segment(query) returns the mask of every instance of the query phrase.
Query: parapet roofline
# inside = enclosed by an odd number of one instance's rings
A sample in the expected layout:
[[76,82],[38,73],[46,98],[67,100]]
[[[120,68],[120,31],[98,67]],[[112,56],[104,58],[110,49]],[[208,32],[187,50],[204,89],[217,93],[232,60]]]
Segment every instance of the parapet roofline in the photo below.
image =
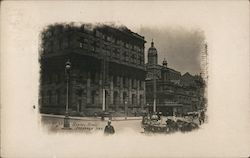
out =
[[120,31],[119,32],[130,36],[137,37],[135,38],[142,40],[145,44],[146,42],[144,38],[144,36],[139,35],[139,34],[132,31],[125,26],[115,26],[113,27],[109,25],[103,24],[102,25],[96,26],[95,29],[106,29],[104,28],[111,29],[116,31]]
[[48,28],[50,27],[54,28],[55,27],[74,28],[72,29],[76,28],[78,29],[82,27],[87,30],[92,31],[96,29],[111,29],[115,31],[119,31],[119,32],[128,36],[131,36],[136,38],[146,43],[144,36],[140,35],[137,33],[133,32],[125,26],[121,25],[119,26],[103,24],[99,24],[85,23],[78,24],[74,23],[55,23],[57,24],[52,24],[47,26]]

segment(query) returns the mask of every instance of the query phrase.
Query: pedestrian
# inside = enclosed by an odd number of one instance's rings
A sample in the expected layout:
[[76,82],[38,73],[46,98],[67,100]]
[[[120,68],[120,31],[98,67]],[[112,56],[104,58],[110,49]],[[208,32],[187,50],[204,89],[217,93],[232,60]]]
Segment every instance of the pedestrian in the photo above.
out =
[[114,128],[111,124],[111,120],[108,120],[108,122],[104,130],[104,134],[110,135],[108,134],[114,134],[115,132]]

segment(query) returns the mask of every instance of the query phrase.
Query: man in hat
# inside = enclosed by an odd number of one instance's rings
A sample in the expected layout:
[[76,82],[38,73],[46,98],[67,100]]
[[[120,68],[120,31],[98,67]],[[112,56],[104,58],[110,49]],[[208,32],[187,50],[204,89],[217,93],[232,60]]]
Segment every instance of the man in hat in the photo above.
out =
[[110,134],[114,134],[115,132],[114,128],[111,124],[111,120],[108,120],[108,124],[106,126],[104,130],[104,133],[109,135]]

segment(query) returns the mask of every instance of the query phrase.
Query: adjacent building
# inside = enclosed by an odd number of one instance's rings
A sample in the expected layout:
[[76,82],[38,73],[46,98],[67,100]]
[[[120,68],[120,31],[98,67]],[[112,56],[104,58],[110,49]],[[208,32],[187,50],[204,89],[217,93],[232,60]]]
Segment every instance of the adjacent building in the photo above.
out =
[[205,83],[200,75],[193,76],[187,72],[183,75],[179,72],[175,70],[168,67],[168,63],[166,59],[164,59],[162,65],[158,64],[157,50],[154,45],[154,43],[152,40],[151,46],[148,50],[148,62],[146,65],[147,74],[146,79],[146,100],[149,111],[153,111],[153,105],[156,104],[156,111],[161,112],[165,115],[173,115],[184,114],[188,112],[196,111],[204,108],[205,101],[204,96]]
[[71,64],[69,80],[69,108],[71,114],[89,115],[101,111],[116,111],[117,113],[127,111],[128,113],[139,112],[145,104],[145,78],[146,74],[144,56],[144,46],[145,42],[144,37],[132,31],[125,27],[115,27],[104,25],[94,26],[90,24],[86,24],[78,26],[57,24],[48,26],[41,34],[41,55],[40,59],[41,67],[40,104],[40,111],[43,113],[48,113],[61,114],[65,113],[67,89],[66,85],[65,63],[69,60]]

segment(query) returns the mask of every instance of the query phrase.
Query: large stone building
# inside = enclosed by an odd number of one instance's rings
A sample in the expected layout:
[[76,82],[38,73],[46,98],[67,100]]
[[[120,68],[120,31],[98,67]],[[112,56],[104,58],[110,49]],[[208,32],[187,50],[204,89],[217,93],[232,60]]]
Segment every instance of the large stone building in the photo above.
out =
[[199,75],[194,76],[188,73],[181,75],[181,73],[175,70],[168,67],[167,59],[164,59],[162,65],[158,64],[157,50],[154,46],[154,42],[152,40],[151,46],[148,50],[148,62],[146,65],[147,74],[146,81],[146,98],[147,106],[150,111],[153,111],[153,105],[155,100],[156,107],[156,111],[161,112],[165,115],[169,115],[184,114],[188,112],[196,111],[204,108],[205,101],[204,96],[204,92],[205,84],[201,76]]
[[41,34],[41,56],[40,60],[41,66],[40,105],[40,109],[42,113],[50,113],[61,114],[65,113],[66,99],[66,85],[65,64],[68,59],[71,63],[69,82],[69,109],[71,114],[91,115],[95,112],[102,111],[115,111],[123,113],[125,110],[129,112],[137,112],[141,110],[145,104],[145,77],[146,75],[144,57],[144,46],[145,42],[144,37],[131,31],[125,27],[113,27],[105,25],[94,26],[90,24],[86,24],[79,26],[56,24],[47,27]]

